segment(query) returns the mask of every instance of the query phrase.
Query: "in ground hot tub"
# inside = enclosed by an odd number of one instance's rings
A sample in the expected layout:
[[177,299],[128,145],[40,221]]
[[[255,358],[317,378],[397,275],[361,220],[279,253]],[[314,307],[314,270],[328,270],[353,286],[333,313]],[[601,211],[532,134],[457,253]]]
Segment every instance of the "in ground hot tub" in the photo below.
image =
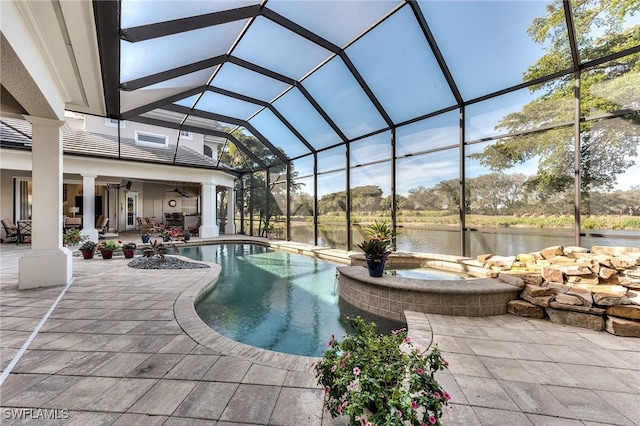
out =
[[[404,311],[411,311],[447,315],[470,316],[485,316],[498,315],[507,313],[507,302],[518,298],[521,288],[490,277],[482,277],[467,279],[424,279],[385,274],[381,277],[370,277],[366,266],[346,266],[337,268],[339,275],[339,287],[340,297],[350,304],[377,315],[404,322]],[[473,273],[478,276],[485,269],[475,266],[472,259],[453,256],[421,254],[394,254],[387,264],[389,268],[430,266],[460,272]],[[352,265],[360,265],[364,263],[364,256],[356,255],[352,257]]]

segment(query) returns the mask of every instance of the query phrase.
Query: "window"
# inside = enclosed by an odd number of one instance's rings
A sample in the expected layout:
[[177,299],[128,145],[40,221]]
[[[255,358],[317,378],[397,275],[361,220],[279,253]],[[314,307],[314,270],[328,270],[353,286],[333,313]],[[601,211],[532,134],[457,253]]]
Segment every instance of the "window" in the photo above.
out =
[[135,138],[136,144],[153,147],[164,147],[168,146],[168,137],[165,135],[159,135],[147,133],[140,132],[136,131],[135,134]]
[[120,128],[124,129],[125,127],[125,121],[120,121],[120,122],[116,119],[110,118],[106,118],[105,121],[105,125],[108,127],[118,127],[118,123],[120,123]]
[[204,155],[209,157],[212,158],[213,158],[213,152],[211,147],[207,145],[204,145],[203,147],[203,151]]
[[191,140],[193,139],[193,135],[192,132],[183,130],[180,130],[179,137],[181,139]]

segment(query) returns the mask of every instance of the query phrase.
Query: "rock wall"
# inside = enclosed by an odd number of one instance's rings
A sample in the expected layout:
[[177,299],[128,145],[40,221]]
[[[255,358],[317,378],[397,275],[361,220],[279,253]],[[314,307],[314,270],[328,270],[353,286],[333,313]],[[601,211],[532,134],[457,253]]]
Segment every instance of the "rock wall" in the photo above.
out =
[[524,287],[519,299],[510,301],[508,305],[508,312],[520,316],[538,318],[549,318],[551,322],[581,327],[599,331],[603,330],[619,336],[640,337],[640,248],[626,247],[593,246],[591,250],[585,248],[556,246],[546,248],[538,252],[520,254],[516,256],[495,256],[491,254],[480,255],[476,258],[490,272],[500,273],[498,278],[506,282],[522,280]]

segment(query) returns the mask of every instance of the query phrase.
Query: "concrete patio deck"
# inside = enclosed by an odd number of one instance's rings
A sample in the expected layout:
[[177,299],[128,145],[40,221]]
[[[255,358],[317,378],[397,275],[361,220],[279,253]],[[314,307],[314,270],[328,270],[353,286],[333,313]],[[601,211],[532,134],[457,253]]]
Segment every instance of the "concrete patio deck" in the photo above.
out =
[[[338,425],[346,423],[322,414],[323,391],[316,385],[309,358],[280,355],[240,345],[213,332],[194,317],[193,298],[209,282],[214,270],[137,270],[128,267],[124,258],[86,260],[74,258],[74,281],[67,287],[18,291],[17,263],[30,247],[3,244],[0,248],[0,360],[2,371],[13,368],[0,388],[1,424],[138,425]],[[506,315],[478,318],[407,313],[410,336],[420,344],[438,343],[451,367],[438,378],[453,398],[442,422],[446,425],[640,425],[640,340]],[[53,415],[58,419],[43,420],[42,415]]]

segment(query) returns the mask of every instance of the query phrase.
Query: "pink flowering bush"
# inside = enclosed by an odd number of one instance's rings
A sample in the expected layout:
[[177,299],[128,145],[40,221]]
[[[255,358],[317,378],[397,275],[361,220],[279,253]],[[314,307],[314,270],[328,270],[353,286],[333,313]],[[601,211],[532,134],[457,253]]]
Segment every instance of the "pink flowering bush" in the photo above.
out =
[[351,426],[414,425],[422,426],[439,425],[443,410],[450,398],[434,377],[434,373],[445,368],[447,364],[436,345],[429,353],[421,353],[414,348],[404,329],[395,331],[390,335],[377,335],[374,323],[367,323],[360,317],[345,316],[346,322],[354,328],[354,333],[339,341],[332,335],[328,349],[314,366],[318,383],[324,387],[325,395],[324,407],[334,417],[345,415],[349,417]]

